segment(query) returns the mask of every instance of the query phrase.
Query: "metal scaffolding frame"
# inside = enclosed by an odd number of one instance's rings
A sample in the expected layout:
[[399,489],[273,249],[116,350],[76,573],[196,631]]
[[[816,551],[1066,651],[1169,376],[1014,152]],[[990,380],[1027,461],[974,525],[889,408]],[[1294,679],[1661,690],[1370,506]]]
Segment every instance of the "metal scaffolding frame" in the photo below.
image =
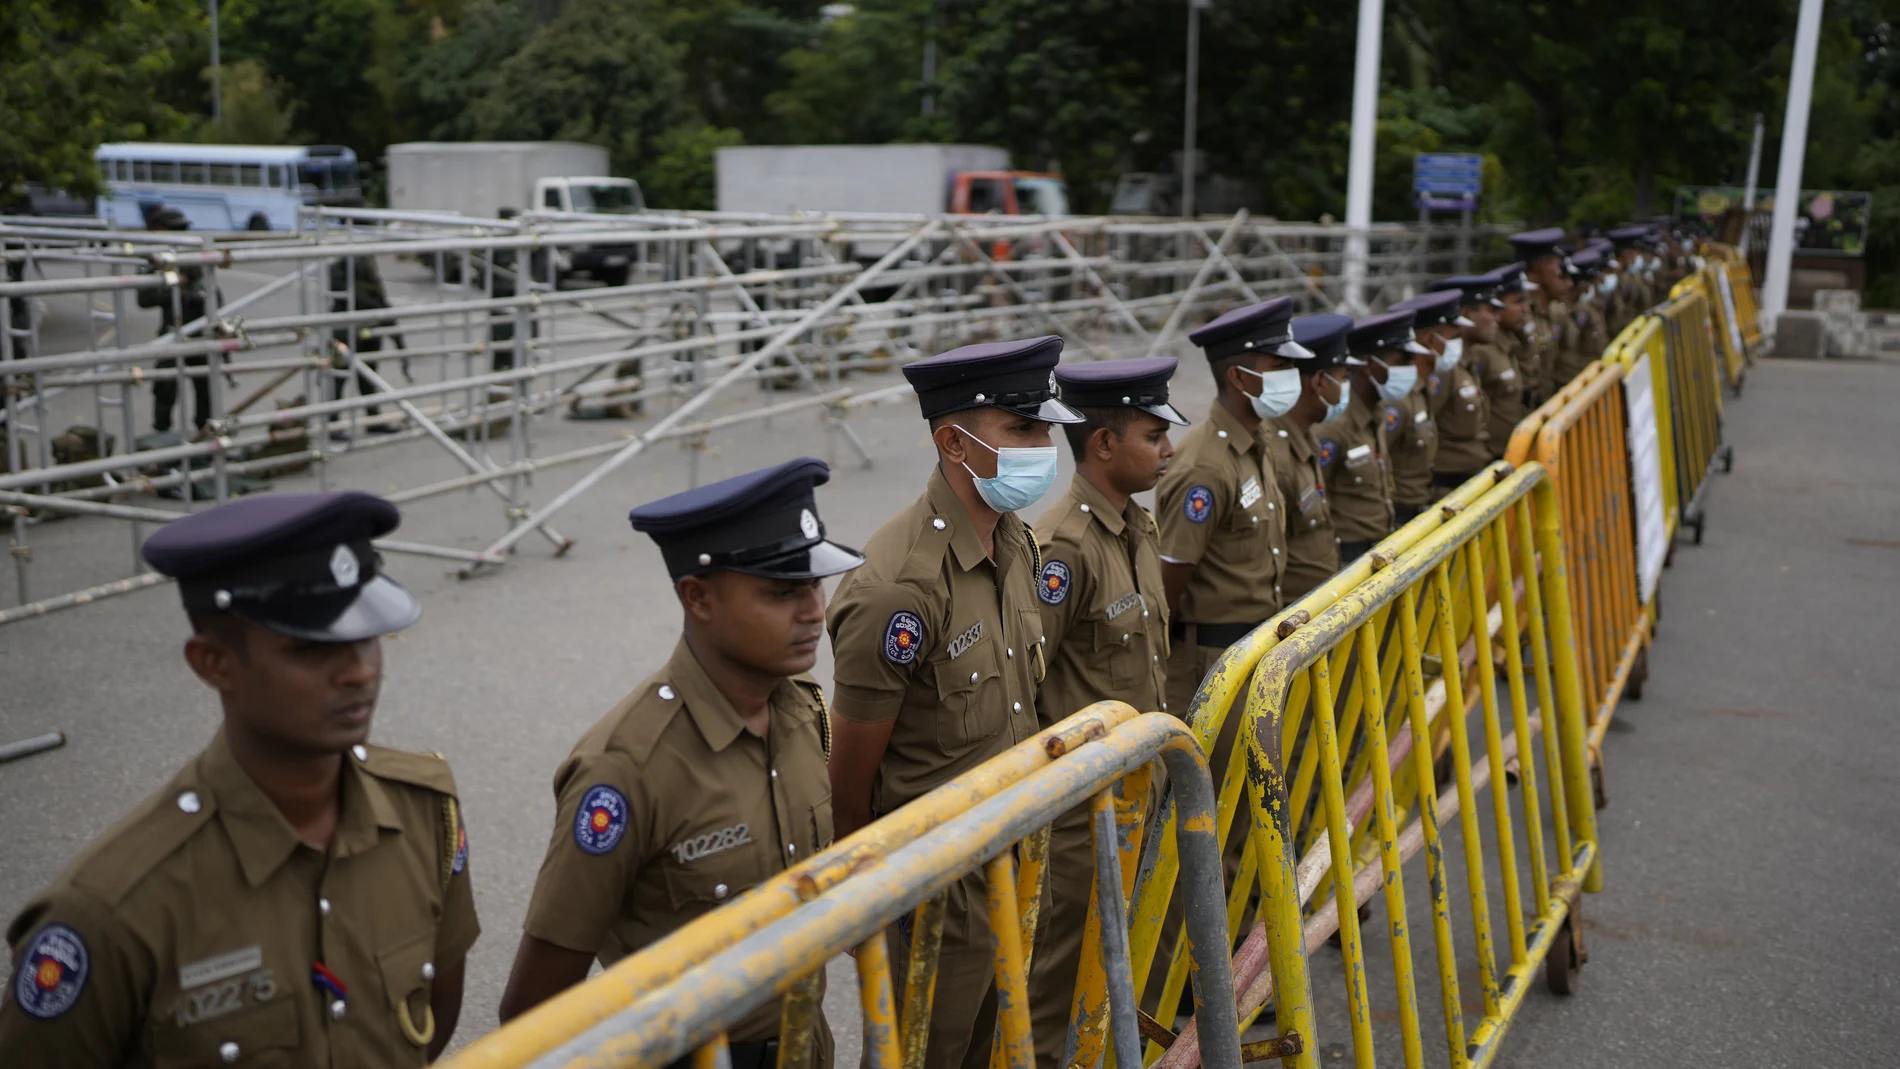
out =
[[[619,216],[531,213],[504,221],[431,213],[309,208],[298,235],[116,231],[95,223],[0,217],[6,271],[0,357],[7,462],[0,469],[0,503],[9,513],[16,602],[0,609],[0,625],[159,584],[136,555],[143,529],[186,513],[153,506],[156,495],[220,502],[243,489],[242,478],[313,467],[322,488],[362,475],[342,458],[427,440],[454,462],[455,475],[386,494],[401,504],[478,486],[499,500],[501,529],[483,550],[386,540],[381,550],[455,560],[465,576],[505,565],[521,541],[536,535],[560,555],[573,543],[553,525],[560,511],[659,441],[682,440],[696,482],[698,450],[714,430],[803,410],[823,411],[830,442],[868,467],[874,460],[847,421],[853,409],[911,395],[903,382],[866,391],[844,379],[972,341],[1036,333],[1061,333],[1073,358],[1102,359],[1166,351],[1188,326],[1243,302],[1290,294],[1309,312],[1342,307],[1345,227],[1234,217],[1193,220],[838,214],[785,217],[713,213]],[[35,600],[29,577],[35,528],[60,516],[110,517],[131,525],[131,575]],[[1408,224],[1370,227],[1366,292],[1374,307],[1411,295],[1426,279],[1465,268],[1473,231]],[[210,404],[202,428],[169,442],[139,441],[133,391],[163,377],[177,382],[182,428],[196,379],[206,380]],[[433,300],[358,309],[357,272],[363,260],[416,259],[435,275]],[[60,460],[49,404],[66,393],[88,399],[100,456]],[[556,453],[536,453],[535,422],[561,410],[625,418],[602,421],[602,441]],[[562,288],[571,254],[583,246],[625,253],[622,284]],[[180,327],[148,342],[131,342],[129,297],[157,288]],[[86,347],[48,353],[43,328],[83,303]],[[717,415],[704,411],[744,381],[791,393]],[[269,283],[224,302],[217,275],[235,268],[282,271]],[[538,505],[529,495],[535,475],[589,461],[588,471]],[[242,314],[287,291],[296,295],[297,315]],[[193,274],[202,279],[206,315],[183,321]],[[392,359],[402,364],[402,383],[384,376]]]

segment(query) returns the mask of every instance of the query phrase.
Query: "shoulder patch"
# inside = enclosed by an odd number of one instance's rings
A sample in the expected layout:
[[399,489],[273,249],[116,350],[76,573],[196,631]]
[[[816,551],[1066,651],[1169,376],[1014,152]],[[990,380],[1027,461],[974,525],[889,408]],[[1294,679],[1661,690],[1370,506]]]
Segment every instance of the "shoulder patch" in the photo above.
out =
[[1318,463],[1323,467],[1330,467],[1338,454],[1338,446],[1335,440],[1328,438],[1321,438],[1318,444]]
[[1395,434],[1401,425],[1402,419],[1402,413],[1396,405],[1386,405],[1383,411],[1383,426],[1388,435]]
[[409,784],[452,796],[456,794],[454,779],[448,763],[439,753],[420,753],[368,746],[368,758],[358,764],[360,768],[381,779]]
[[29,944],[14,975],[14,997],[19,1008],[30,1017],[42,1020],[56,1019],[71,1009],[85,988],[90,968],[89,951],[82,937],[72,929],[62,924],[51,924],[40,929]]
[[465,822],[458,817],[456,824],[455,850],[450,870],[454,874],[462,874],[466,869],[469,853],[468,838]]
[[585,793],[574,815],[573,833],[576,844],[585,853],[597,856],[611,852],[624,837],[629,814],[629,806],[624,796],[615,788],[606,784],[596,784]]
[[889,662],[899,665],[908,665],[915,662],[926,638],[925,627],[920,617],[915,613],[900,610],[892,615],[888,622],[884,639],[884,654]]
[[1205,485],[1197,485],[1189,488],[1184,498],[1184,514],[1189,521],[1195,523],[1204,523],[1209,517],[1214,499],[1212,491]]
[[1435,372],[1428,376],[1428,390],[1433,395],[1439,394],[1443,381],[1441,376]]
[[1038,596],[1044,603],[1052,606],[1062,604],[1069,592],[1072,576],[1069,566],[1061,560],[1051,559],[1044,564],[1040,574],[1041,580],[1038,587]]

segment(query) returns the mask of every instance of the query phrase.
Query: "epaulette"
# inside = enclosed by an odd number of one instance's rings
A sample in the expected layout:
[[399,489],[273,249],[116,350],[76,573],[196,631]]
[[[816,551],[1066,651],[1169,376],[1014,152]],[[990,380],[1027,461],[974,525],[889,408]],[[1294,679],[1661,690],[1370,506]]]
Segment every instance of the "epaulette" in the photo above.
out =
[[1083,536],[1093,519],[1092,514],[1084,511],[1072,501],[1066,503],[1067,511],[1055,528],[1054,539],[1079,544]]
[[617,749],[623,749],[637,766],[643,766],[657,748],[660,737],[672,721],[685,707],[685,702],[676,688],[668,687],[674,697],[665,699],[658,694],[660,687],[668,685],[666,680],[656,676],[647,680],[621,702],[606,720],[615,724],[611,731]]
[[[87,848],[70,866],[70,884],[99,896],[108,906],[116,906],[160,864],[180,848],[216,813],[216,801],[207,790],[194,790],[195,781],[183,773],[159,792],[149,797]],[[180,808],[179,798],[189,791],[199,799],[194,813]]]
[[[954,520],[948,517],[933,516],[919,524],[899,572],[894,578],[898,580],[930,584],[936,583],[945,553],[949,551]],[[942,527],[938,526],[936,521],[941,521]]]
[[359,768],[378,778],[424,788],[439,793],[453,796],[457,793],[452,772],[445,758],[434,752],[412,752],[368,745],[366,758],[359,762]]
[[828,760],[832,751],[832,740],[828,709],[822,685],[809,675],[791,677],[791,681],[810,695],[815,705],[815,716],[824,754]]

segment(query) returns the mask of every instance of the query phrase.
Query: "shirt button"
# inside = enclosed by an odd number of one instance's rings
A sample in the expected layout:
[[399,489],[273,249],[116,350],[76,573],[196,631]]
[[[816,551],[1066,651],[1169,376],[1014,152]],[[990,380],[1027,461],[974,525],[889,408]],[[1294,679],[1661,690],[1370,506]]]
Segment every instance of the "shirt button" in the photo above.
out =
[[1271,502],[1268,502],[1267,507],[1269,511],[1275,510],[1275,504]]
[[201,801],[198,795],[192,791],[185,791],[178,795],[176,802],[179,809],[188,814],[195,814],[201,810]]
[[352,747],[352,754],[360,761],[366,761],[368,756],[367,748],[363,744],[358,744]]
[[970,683],[975,684],[979,678],[979,673],[975,672],[972,672],[970,678]]
[[1125,642],[1130,638],[1129,634],[1125,633],[1121,637],[1121,641]]
[[1259,523],[1257,514],[1256,516],[1250,516],[1250,521],[1255,524]]
[[220,1046],[219,1051],[220,1059],[227,1064],[235,1063],[241,1055],[241,1049],[237,1043],[227,1041]]
[[1158,655],[1151,655],[1151,662],[1158,663]]
[[713,894],[716,900],[723,900],[729,894],[729,889],[727,885],[723,883],[715,884]]
[[1272,555],[1279,555],[1281,550],[1277,547],[1272,547]]
[[657,692],[659,697],[663,700],[669,701],[674,699],[676,693],[673,688],[664,684],[659,687]]
[[1080,510],[1084,513],[1091,513],[1091,507],[1085,503],[1080,505]]
[[774,768],[770,770],[770,777],[775,780],[779,778],[779,774],[778,770]]
[[431,981],[435,978],[436,972],[435,968],[432,962],[425,962],[421,969],[421,976],[426,981]]
[[1012,711],[1016,713],[1020,713],[1022,709],[1021,702],[1014,702],[1012,705]]
[[932,525],[935,529],[940,531],[945,529],[947,525],[945,521],[941,518],[933,518]]
[[1006,648],[1006,658],[1010,658],[1013,659],[1013,648]]
[[1362,483],[1362,479],[1359,477],[1354,477],[1354,484],[1358,485]]
[[1225,439],[1229,436],[1227,432],[1223,430],[1216,432],[1219,439]]
[[320,898],[318,903],[319,911],[322,916],[328,916],[331,911],[331,904],[327,898]]
[[1142,613],[1143,618],[1147,618],[1150,614],[1148,610],[1144,609]]
[[332,1002],[330,1006],[330,1013],[333,1018],[340,1020],[345,1016],[346,1010],[346,1005],[344,1001],[340,999]]
[[796,844],[787,844],[786,848],[788,855],[796,856]]

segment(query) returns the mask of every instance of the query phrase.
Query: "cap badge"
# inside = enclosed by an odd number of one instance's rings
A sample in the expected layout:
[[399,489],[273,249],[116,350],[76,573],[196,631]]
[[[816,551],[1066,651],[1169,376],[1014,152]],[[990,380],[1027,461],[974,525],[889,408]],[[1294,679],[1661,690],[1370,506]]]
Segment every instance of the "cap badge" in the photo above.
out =
[[346,545],[338,545],[333,553],[329,563],[331,573],[337,585],[343,588],[351,588],[356,586],[360,577],[360,567],[354,554]]
[[810,509],[802,509],[799,519],[800,529],[804,536],[809,539],[818,539],[820,532],[820,526],[818,520]]

